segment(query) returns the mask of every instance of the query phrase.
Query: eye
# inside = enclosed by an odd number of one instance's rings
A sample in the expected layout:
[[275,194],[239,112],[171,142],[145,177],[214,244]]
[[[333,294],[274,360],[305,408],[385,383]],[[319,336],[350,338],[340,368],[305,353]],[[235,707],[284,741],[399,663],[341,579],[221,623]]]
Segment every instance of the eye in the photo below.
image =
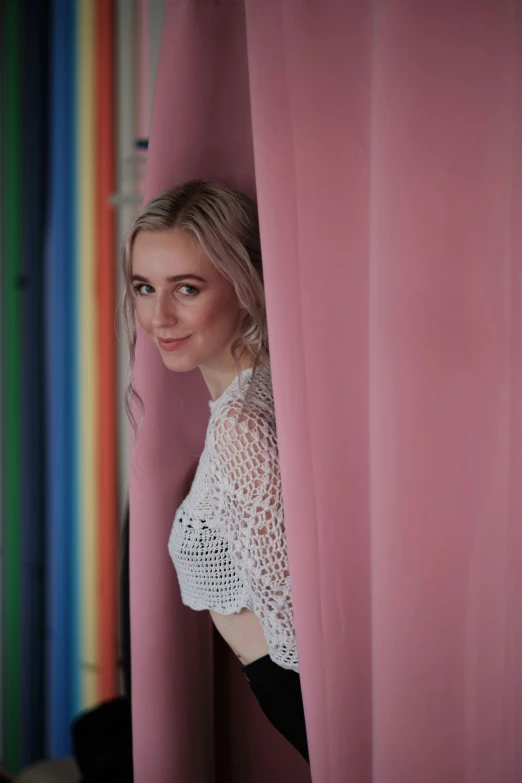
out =
[[192,293],[184,294],[182,295],[188,298],[196,296],[199,292],[198,288],[192,285],[188,284],[183,284],[180,288],[180,289],[185,288],[193,289],[191,290],[196,293]]
[[[141,284],[133,287],[137,295],[144,296],[146,295],[152,291],[154,291],[153,287],[147,284]],[[148,291],[144,292],[142,289],[151,289]]]

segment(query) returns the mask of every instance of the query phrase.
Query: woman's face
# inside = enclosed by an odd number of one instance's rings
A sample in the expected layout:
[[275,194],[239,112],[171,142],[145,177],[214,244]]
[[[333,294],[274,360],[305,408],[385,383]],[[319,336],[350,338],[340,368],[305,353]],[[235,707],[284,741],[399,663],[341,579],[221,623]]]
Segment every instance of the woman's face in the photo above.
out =
[[[233,287],[214,266],[192,234],[178,228],[153,233],[142,231],[135,237],[132,255],[132,281],[136,295],[135,304],[138,321],[158,349],[167,368],[177,372],[186,372],[199,367],[218,369],[229,367],[231,362],[230,346],[240,334],[241,310]],[[161,340],[184,339],[172,350],[173,344]]]

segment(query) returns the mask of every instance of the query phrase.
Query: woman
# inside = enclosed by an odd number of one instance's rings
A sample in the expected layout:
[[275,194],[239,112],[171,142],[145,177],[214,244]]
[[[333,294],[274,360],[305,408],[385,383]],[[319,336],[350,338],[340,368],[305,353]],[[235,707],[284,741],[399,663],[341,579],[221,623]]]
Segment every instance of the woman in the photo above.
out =
[[[168,546],[178,577],[183,603],[197,610],[208,610],[220,634],[238,657],[250,685],[268,719],[309,761],[295,638],[283,512],[274,407],[271,378],[257,208],[248,196],[216,183],[195,180],[168,190],[151,201],[129,230],[123,247],[123,268],[125,280],[124,321],[128,338],[132,374],[136,337],[135,316],[160,353],[167,369],[183,373],[199,367],[212,398],[205,444],[190,490],[176,514]],[[140,430],[130,406],[136,401],[143,417],[143,404],[131,381],[127,393],[126,408],[136,433]]]

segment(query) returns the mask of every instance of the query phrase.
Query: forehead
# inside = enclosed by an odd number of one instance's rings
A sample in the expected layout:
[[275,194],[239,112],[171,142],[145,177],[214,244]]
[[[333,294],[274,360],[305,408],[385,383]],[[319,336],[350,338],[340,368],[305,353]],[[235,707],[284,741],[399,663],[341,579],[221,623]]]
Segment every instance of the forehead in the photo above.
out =
[[209,276],[218,272],[201,247],[196,237],[188,232],[177,229],[171,229],[158,232],[151,232],[143,231],[139,232],[134,241],[132,253],[132,273],[147,276],[156,274],[165,276],[191,272]]

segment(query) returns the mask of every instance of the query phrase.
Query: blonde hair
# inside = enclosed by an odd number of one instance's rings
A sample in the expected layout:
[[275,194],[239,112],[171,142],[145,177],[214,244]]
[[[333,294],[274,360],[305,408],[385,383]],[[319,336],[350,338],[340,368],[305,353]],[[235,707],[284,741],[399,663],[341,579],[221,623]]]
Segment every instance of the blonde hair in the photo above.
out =
[[[233,286],[240,304],[246,311],[242,324],[242,336],[231,345],[231,352],[240,376],[241,368],[236,352],[241,347],[247,347],[254,357],[253,381],[259,364],[269,364],[269,350],[257,205],[245,194],[215,182],[194,179],[164,191],[149,202],[127,232],[122,247],[122,265],[124,280],[124,292],[122,304],[122,318],[129,351],[129,377],[125,397],[125,407],[136,441],[144,418],[144,403],[133,383],[136,339],[135,310],[135,293],[132,283],[132,252],[135,239],[139,232],[159,232],[171,229],[181,229],[195,236],[206,254],[217,269]],[[137,404],[141,415],[138,423],[132,409],[133,402]]]

